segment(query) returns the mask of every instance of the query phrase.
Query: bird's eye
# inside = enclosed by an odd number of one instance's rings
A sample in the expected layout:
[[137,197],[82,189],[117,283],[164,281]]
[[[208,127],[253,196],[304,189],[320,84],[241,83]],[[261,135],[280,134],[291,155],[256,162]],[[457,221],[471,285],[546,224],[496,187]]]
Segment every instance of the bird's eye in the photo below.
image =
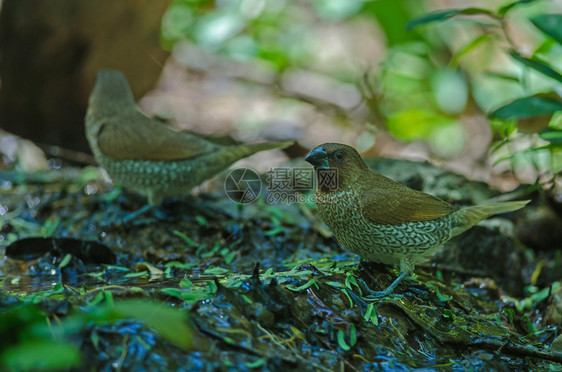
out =
[[341,162],[345,157],[345,155],[343,151],[336,151],[334,154],[334,159],[335,157],[336,161]]

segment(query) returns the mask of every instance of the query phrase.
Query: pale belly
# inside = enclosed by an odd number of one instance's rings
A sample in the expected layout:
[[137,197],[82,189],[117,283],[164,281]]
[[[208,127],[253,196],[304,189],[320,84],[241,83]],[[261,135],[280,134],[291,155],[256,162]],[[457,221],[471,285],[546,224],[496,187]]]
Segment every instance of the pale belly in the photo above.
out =
[[325,222],[332,231],[340,244],[345,248],[365,259],[376,262],[394,265],[403,264],[405,260],[413,264],[425,261],[451,237],[451,218],[447,216],[428,221],[410,222],[394,225],[378,224],[367,219],[360,212],[363,208],[358,197],[350,192],[342,192],[316,202],[320,213]]

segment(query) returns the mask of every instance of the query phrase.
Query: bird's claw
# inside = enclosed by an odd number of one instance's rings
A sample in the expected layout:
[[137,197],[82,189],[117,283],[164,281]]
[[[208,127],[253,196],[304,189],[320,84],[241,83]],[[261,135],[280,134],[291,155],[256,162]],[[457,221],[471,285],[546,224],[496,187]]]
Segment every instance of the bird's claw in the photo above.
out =
[[369,287],[363,279],[359,278],[357,281],[362,291],[368,295],[361,297],[368,301],[376,301],[388,296],[392,295],[394,297],[402,297],[401,295],[393,294],[393,291],[396,287],[408,274],[408,272],[403,272],[394,282],[385,289],[381,291],[374,291],[371,289]]

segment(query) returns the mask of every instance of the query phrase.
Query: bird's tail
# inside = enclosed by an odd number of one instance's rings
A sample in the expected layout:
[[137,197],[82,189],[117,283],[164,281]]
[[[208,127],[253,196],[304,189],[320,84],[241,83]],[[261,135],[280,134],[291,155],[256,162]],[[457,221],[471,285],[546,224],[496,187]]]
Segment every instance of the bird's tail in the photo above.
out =
[[530,202],[530,200],[526,200],[524,201],[513,201],[492,203],[462,208],[451,215],[452,218],[453,236],[457,235],[467,230],[479,222],[492,215],[511,212],[522,208]]
[[226,146],[222,146],[215,152],[213,152],[200,156],[199,171],[205,176],[201,176],[202,179],[206,179],[225,169],[237,161],[261,151],[280,149],[286,148],[294,143],[293,141],[280,141],[278,142],[272,142],[256,144],[232,145]]

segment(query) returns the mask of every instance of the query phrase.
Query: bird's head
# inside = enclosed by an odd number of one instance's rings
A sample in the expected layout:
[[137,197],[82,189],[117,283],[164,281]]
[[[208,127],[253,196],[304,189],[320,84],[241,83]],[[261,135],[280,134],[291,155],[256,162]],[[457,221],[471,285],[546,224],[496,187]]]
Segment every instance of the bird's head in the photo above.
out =
[[371,172],[359,154],[353,147],[347,145],[336,143],[325,143],[315,148],[305,157],[305,161],[309,162],[316,169],[318,173],[323,172],[335,171],[335,175],[338,181],[338,188],[344,187],[348,184],[352,184],[366,172]]
[[95,85],[89,99],[89,106],[94,108],[99,111],[106,114],[115,114],[120,113],[125,109],[135,107],[135,102],[126,78],[120,71],[114,70],[100,70],[97,75]]

